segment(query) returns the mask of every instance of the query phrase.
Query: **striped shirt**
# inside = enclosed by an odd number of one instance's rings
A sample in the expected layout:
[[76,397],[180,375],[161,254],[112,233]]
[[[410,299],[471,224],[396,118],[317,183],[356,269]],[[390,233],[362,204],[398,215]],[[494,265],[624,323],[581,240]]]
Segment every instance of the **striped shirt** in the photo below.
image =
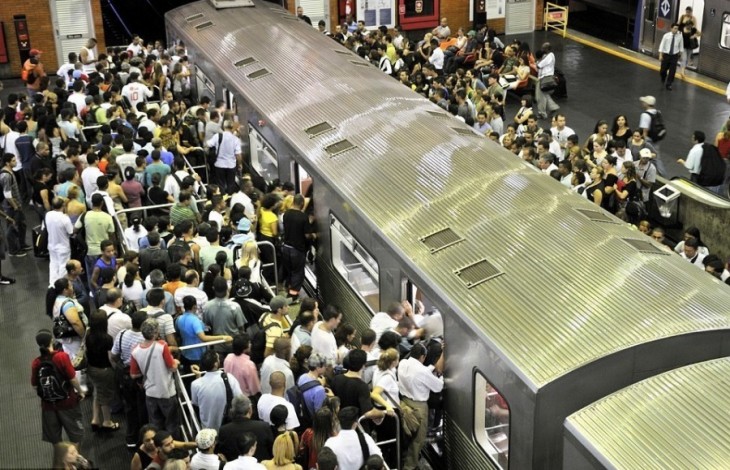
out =
[[125,367],[130,365],[131,355],[133,349],[144,340],[142,333],[131,330],[122,330],[116,335],[111,351],[113,355],[120,357]]

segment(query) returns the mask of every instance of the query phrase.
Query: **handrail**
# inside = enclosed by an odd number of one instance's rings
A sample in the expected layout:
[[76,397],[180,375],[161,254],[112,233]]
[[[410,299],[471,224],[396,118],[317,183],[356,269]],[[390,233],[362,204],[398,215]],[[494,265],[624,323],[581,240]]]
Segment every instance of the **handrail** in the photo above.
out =
[[668,182],[671,186],[675,188],[683,194],[693,199],[698,200],[709,206],[721,209],[730,209],[730,201],[727,194],[723,196],[684,177],[679,176],[671,178]]
[[274,274],[275,282],[274,293],[278,287],[279,282],[278,275],[278,267],[276,253],[276,248],[272,242],[266,241],[257,241],[257,246],[259,247],[263,246],[267,246],[271,248],[273,256],[273,263],[262,264],[261,268],[274,266]]
[[182,381],[182,377],[177,368],[173,373],[177,391],[178,405],[180,406],[184,423],[181,423],[182,431],[186,441],[193,441],[197,435],[201,428],[201,426],[194,409],[190,398]]
[[546,30],[553,29],[561,33],[563,38],[565,38],[567,34],[567,29],[569,8],[558,5],[554,3],[547,2],[545,5],[544,14],[544,26]]

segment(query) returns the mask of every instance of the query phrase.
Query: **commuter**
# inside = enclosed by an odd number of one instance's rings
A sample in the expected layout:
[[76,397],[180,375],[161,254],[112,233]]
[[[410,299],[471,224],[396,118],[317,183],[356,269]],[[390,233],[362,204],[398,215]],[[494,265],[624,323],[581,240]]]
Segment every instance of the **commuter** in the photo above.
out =
[[289,363],[289,359],[291,355],[291,343],[288,338],[280,337],[274,341],[273,354],[265,358],[261,367],[260,379],[261,381],[261,392],[265,394],[272,392],[269,380],[272,374],[277,371],[281,373],[285,376],[285,391],[295,386],[295,379]]
[[175,327],[172,315],[165,308],[168,302],[168,297],[173,298],[170,294],[158,286],[148,290],[146,294],[146,300],[147,306],[141,309],[147,314],[148,318],[156,320],[160,338],[164,340],[169,347],[176,351],[177,344],[175,334]]
[[406,314],[407,309],[412,307],[406,302],[400,303],[394,302],[388,305],[388,308],[386,312],[379,312],[374,315],[370,322],[370,327],[376,334],[376,343],[385,331],[394,331],[397,327],[398,323]]
[[553,101],[552,96],[554,89],[543,91],[541,88],[541,80],[547,77],[551,77],[555,75],[555,66],[556,60],[550,43],[547,42],[542,45],[541,50],[536,53],[538,73],[537,82],[535,89],[536,103],[537,108],[536,112],[537,118],[544,119],[556,112],[561,108]]
[[207,295],[199,288],[200,284],[200,277],[197,271],[193,269],[188,269],[185,273],[183,279],[185,285],[175,290],[174,299],[176,307],[180,310],[184,309],[183,299],[188,296],[192,296],[195,301],[195,305],[189,310],[202,320],[203,313],[203,309],[208,300]]
[[672,90],[672,86],[675,76],[677,66],[680,58],[684,53],[684,44],[682,36],[679,32],[680,25],[676,23],[672,23],[670,31],[664,34],[659,46],[659,61],[661,62],[660,73],[662,84],[665,85],[667,90]]
[[24,80],[29,97],[32,97],[41,91],[41,86],[42,80],[46,75],[41,59],[42,50],[34,49],[29,50],[29,58],[23,63],[23,75],[25,76]]
[[348,356],[348,370],[343,374],[336,375],[331,382],[331,388],[334,395],[340,398],[343,407],[354,406],[359,410],[358,415],[370,419],[376,420],[383,417],[384,413],[374,408],[370,396],[370,390],[367,384],[362,380],[361,375],[362,370],[365,365],[367,357],[367,353],[359,348],[350,352]]
[[337,306],[329,305],[322,314],[322,320],[316,323],[313,328],[311,342],[313,352],[322,354],[334,364],[337,360],[337,343],[334,334],[334,332],[339,325],[343,317]]
[[331,449],[327,447],[323,447],[317,456],[316,467],[319,470],[337,470],[340,468],[337,456]]
[[[0,169],[0,185],[4,195],[4,200],[2,204],[2,208],[9,218],[13,219],[14,223],[7,223],[6,239],[10,256],[21,257],[25,256],[25,252],[33,249],[25,242],[26,234],[26,228],[25,217],[22,207],[22,201],[17,179],[13,169],[17,163],[17,157],[10,153],[5,153],[2,157],[2,169]],[[6,134],[3,144],[4,148],[8,143]]]
[[238,458],[229,460],[222,469],[227,470],[266,470],[266,467],[258,463],[258,459],[254,457],[257,451],[257,440],[255,435],[249,432],[245,432],[236,437],[236,445]]
[[[337,457],[339,470],[360,470],[371,455],[381,455],[381,451],[370,435],[362,432],[358,427],[358,407],[350,406],[341,409],[338,415],[341,428],[340,432],[336,436],[328,438],[324,445],[333,451]],[[361,444],[363,440],[366,445]]]
[[273,447],[273,459],[261,462],[267,470],[302,470],[302,466],[296,463],[295,460],[299,446],[299,439],[297,433],[293,431],[289,431],[280,435],[275,439]]
[[307,360],[307,365],[309,372],[300,376],[297,381],[297,386],[302,393],[303,400],[308,412],[309,423],[304,423],[306,425],[311,423],[312,418],[323,405],[328,396],[332,396],[332,392],[323,386],[325,371],[332,368],[333,364],[329,359],[322,355],[317,353],[312,353]]
[[167,270],[167,266],[169,262],[169,257],[168,250],[162,245],[159,233],[155,231],[153,232],[148,232],[146,239],[149,246],[140,248],[139,256],[140,276],[145,279],[153,270],[157,269],[163,272]]
[[218,435],[218,442],[217,451],[225,456],[228,462],[235,460],[238,454],[237,445],[237,437],[245,433],[252,433],[260,444],[254,452],[254,456],[260,461],[272,458],[272,448],[274,440],[270,426],[263,422],[252,418],[253,411],[251,402],[249,398],[245,396],[238,396],[233,399],[231,406],[231,422],[222,426]]
[[[291,323],[288,317],[288,306],[292,300],[282,296],[275,296],[270,301],[269,306],[271,313],[265,315],[261,321],[261,327],[265,330],[266,342],[264,353],[265,358],[269,356],[275,352],[274,344],[276,339],[281,338],[288,337],[288,332],[291,328]],[[267,387],[263,384],[264,388]]]
[[87,470],[93,468],[93,464],[81,455],[78,450],[79,443],[65,442],[59,442],[54,445],[53,465],[52,466],[53,469],[73,470]]
[[[202,321],[195,313],[195,309],[197,305],[195,297],[186,295],[183,299],[183,314],[176,318],[175,323],[176,329],[182,340],[182,346],[187,346],[200,345],[207,342],[218,341],[232,341],[232,337],[225,335],[208,335],[205,331],[205,326]],[[186,371],[189,371],[191,366],[200,364],[206,350],[203,346],[194,348],[182,350],[181,359]]]
[[171,433],[178,433],[180,422],[173,371],[177,369],[179,361],[173,358],[167,343],[159,339],[159,325],[156,319],[149,318],[141,325],[141,332],[145,340],[134,349],[130,363],[130,378],[143,378],[146,397],[146,405],[151,423],[162,429],[166,429]]
[[54,198],[52,204],[52,210],[47,213],[45,217],[45,222],[48,235],[48,250],[50,258],[49,275],[49,285],[53,285],[56,280],[66,275],[66,265],[71,258],[71,250],[70,237],[73,233],[73,226],[69,217],[64,212],[65,201],[60,198]]
[[272,410],[278,405],[282,405],[287,408],[288,413],[285,424],[287,430],[294,430],[299,428],[300,424],[293,406],[285,397],[286,385],[286,378],[283,372],[276,371],[271,374],[269,379],[270,393],[263,393],[259,399],[257,406],[259,418],[263,421],[273,425],[274,423],[271,417]]
[[248,397],[253,397],[261,393],[261,386],[258,371],[255,365],[248,354],[250,343],[248,334],[244,333],[234,336],[232,344],[233,352],[229,354],[225,357],[223,366],[224,370],[235,378],[238,382],[241,389],[242,393]]
[[[211,334],[216,335],[234,336],[243,332],[246,324],[245,319],[241,310],[240,306],[228,298],[228,285],[225,279],[221,277],[216,277],[213,283],[215,298],[207,302],[203,309],[203,322],[211,328]],[[230,343],[214,345],[215,351],[222,355],[226,355],[233,351]]]
[[704,269],[703,259],[708,256],[700,252],[699,247],[700,249],[698,238],[691,238],[684,241],[683,250],[680,256],[694,265],[702,269]]
[[120,331],[132,328],[132,322],[130,316],[124,313],[120,309],[123,304],[123,299],[121,291],[116,288],[111,288],[106,293],[106,303],[101,307],[97,309],[105,314],[108,323],[107,332],[114,339]]
[[[83,438],[84,431],[82,423],[82,415],[79,403],[86,396],[75,375],[75,371],[68,354],[55,347],[53,336],[49,330],[39,330],[36,336],[36,341],[41,355],[32,362],[31,385],[36,387],[41,400],[42,418],[42,439],[52,444],[56,444],[62,441],[62,431],[65,430],[69,440],[74,443],[79,444]],[[52,387],[43,384],[59,382]]]
[[695,130],[692,135],[692,141],[693,145],[685,159],[678,159],[677,162],[685,167],[689,171],[691,180],[696,182],[701,170],[701,165],[703,154],[703,149],[705,141],[705,136],[704,132]]
[[[104,199],[102,195],[97,194],[92,197],[91,203],[92,205],[92,210],[87,212],[76,221],[75,228],[77,231],[83,228],[87,247],[87,254],[85,260],[85,267],[90,284],[90,287],[96,288],[91,281],[92,276],[97,260],[102,253],[101,243],[106,240],[115,240],[115,228],[113,220],[111,216],[103,211]],[[111,248],[113,251],[113,242]]]
[[238,130],[238,125],[230,120],[225,120],[223,124],[223,133],[215,135],[206,142],[207,147],[216,149],[217,157],[213,166],[214,180],[221,188],[224,193],[233,194],[236,190],[235,177],[242,165],[242,157],[240,140],[233,132]]
[[300,193],[293,197],[292,207],[284,213],[283,218],[284,238],[282,248],[282,261],[285,285],[288,289],[288,297],[298,301],[299,293],[303,285],[308,242],[316,239],[317,235],[310,222],[309,217],[304,211],[305,199]]
[[646,205],[650,200],[650,196],[653,184],[656,182],[657,171],[655,166],[652,161],[652,156],[651,151],[647,148],[640,150],[640,159],[636,167],[638,181],[641,191],[642,200]]
[[190,470],[218,470],[222,467],[223,463],[215,452],[217,437],[217,431],[214,429],[201,429],[196,436],[195,442],[197,446],[198,452],[194,454],[190,461]]
[[293,351],[296,351],[300,346],[304,345],[311,346],[312,331],[315,324],[314,314],[310,311],[301,311],[294,323],[291,335],[291,346]]
[[220,370],[220,363],[217,352],[208,349],[203,355],[200,365],[206,373],[202,376],[197,366],[193,366],[193,371],[197,377],[191,386],[191,402],[198,407],[202,427],[218,430],[225,419],[224,412],[229,405],[229,396],[231,401],[234,397],[243,395],[238,382],[232,375]]
[[89,332],[85,340],[88,365],[87,371],[89,378],[94,386],[91,427],[93,431],[117,431],[120,427],[119,423],[112,421],[111,410],[111,403],[114,398],[116,385],[115,380],[115,373],[110,360],[110,352],[113,346],[113,338],[107,331],[107,314],[101,310],[91,313]]

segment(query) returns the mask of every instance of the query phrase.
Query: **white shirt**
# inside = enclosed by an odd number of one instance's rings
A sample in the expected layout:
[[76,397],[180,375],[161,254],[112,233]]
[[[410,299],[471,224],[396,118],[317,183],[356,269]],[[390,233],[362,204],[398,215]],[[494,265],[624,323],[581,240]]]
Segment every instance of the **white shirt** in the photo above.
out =
[[429,62],[433,65],[436,70],[442,70],[444,65],[444,52],[438,47],[433,50],[433,52],[429,58]]
[[659,50],[660,54],[668,54],[670,53],[672,41],[674,41],[673,55],[680,54],[684,49],[684,44],[682,34],[678,32],[675,34],[670,31],[664,34],[660,43]]
[[312,332],[311,339],[312,353],[320,353],[332,361],[335,362],[337,358],[337,347],[335,338],[333,332],[324,330],[320,326],[325,322],[319,321],[314,326]]
[[285,389],[287,390],[295,385],[294,377],[288,361],[279,358],[274,355],[269,355],[263,362],[260,372],[261,392],[264,393],[271,393],[271,388],[269,380],[272,373],[278,371],[284,373],[286,381]]
[[119,155],[116,159],[116,163],[120,168],[123,175],[126,168],[130,167],[135,169],[136,165],[136,159],[137,155],[132,153],[126,153]]
[[203,453],[199,451],[194,454],[190,461],[190,470],[219,470],[220,466],[220,461],[218,457],[215,453],[211,454]]
[[138,82],[131,82],[124,86],[121,91],[122,96],[126,97],[129,101],[133,110],[136,112],[137,108],[137,104],[146,101],[146,98],[152,97],[153,93],[146,85]]
[[564,126],[562,130],[557,128],[557,126],[550,129],[553,138],[555,142],[556,140],[560,146],[566,145],[568,137],[575,134],[574,130],[568,127],[569,126]]
[[197,308],[195,314],[202,319],[203,306],[207,303],[209,299],[203,291],[196,287],[184,286],[175,290],[174,299],[175,305],[181,309],[183,308],[183,298],[186,296],[193,296],[196,300]]
[[695,174],[699,175],[701,170],[701,163],[703,152],[703,143],[696,143],[690,150],[687,156],[687,158],[684,164],[685,168],[687,168],[691,174]]
[[[90,49],[86,47],[82,47],[80,51],[87,51],[87,60],[88,64],[83,64],[83,71],[87,73],[96,72],[95,64],[96,66],[96,57],[94,51],[94,49]],[[79,61],[81,58],[79,54]]]
[[[240,139],[233,134],[229,130],[225,130],[222,135],[221,147],[218,151],[218,156],[214,165],[215,167],[228,169],[235,168],[237,164],[236,159],[236,155],[241,155],[241,144]],[[217,133],[206,142],[207,148],[217,148],[219,138]]]
[[540,79],[547,76],[551,76],[555,74],[555,55],[551,52],[544,55],[542,59],[537,63],[538,71],[538,79]]
[[372,388],[379,387],[389,394],[389,397],[383,393],[382,395],[384,399],[393,405],[399,405],[400,403],[398,383],[395,373],[395,369],[391,369],[384,371],[377,369],[373,375]]
[[[200,418],[202,427],[217,430],[221,427],[227,397],[225,384],[222,378],[223,372],[219,371],[208,372],[201,377],[193,381],[191,385],[191,399],[193,404],[199,407]],[[230,385],[233,397],[241,396],[242,394],[238,381],[231,374],[226,374]]]
[[392,318],[385,312],[377,312],[373,317],[370,322],[370,329],[375,330],[376,336],[375,345],[376,345],[383,333],[389,330],[394,330],[398,327],[398,322]]
[[702,253],[698,250],[696,254],[693,258],[688,258],[685,254],[684,252],[680,253],[680,256],[684,259],[688,261],[695,266],[703,270],[705,269],[703,262],[704,259],[706,255]]
[[90,208],[91,206],[91,200],[94,194],[98,194],[102,195],[107,213],[112,216],[116,215],[116,210],[114,206],[114,203],[110,195],[106,191],[102,191],[97,189],[90,194],[89,195],[87,200]]
[[144,227],[140,225],[137,232],[133,226],[128,227],[124,232],[124,236],[127,246],[127,248],[135,251],[139,251],[139,239],[143,237],[147,236],[147,231]]
[[208,217],[209,218],[209,222],[216,222],[218,233],[221,229],[223,225],[223,215],[215,210],[211,210]]
[[249,196],[242,192],[238,191],[231,196],[230,203],[230,207],[233,208],[235,204],[239,204],[243,205],[244,209],[244,215],[251,220],[255,220],[255,211],[251,200]]
[[91,207],[91,195],[98,190],[97,181],[98,177],[104,176],[100,169],[97,167],[88,167],[82,171],[81,177],[84,189],[84,192],[87,196],[87,204]]
[[86,94],[82,92],[73,92],[67,99],[67,101],[73,103],[76,107],[77,116],[81,119],[81,114],[84,109],[86,109]]
[[424,402],[428,400],[430,392],[440,392],[443,388],[443,379],[432,374],[433,366],[426,367],[417,359],[410,357],[400,362],[398,368],[398,383],[401,394],[415,401]]
[[112,338],[116,338],[117,334],[124,329],[132,329],[132,324],[131,317],[125,314],[118,309],[105,304],[100,310],[106,311],[107,321],[107,332]]
[[[166,178],[165,183],[163,188],[168,194],[172,195],[175,201],[179,202],[180,186],[175,177],[175,176],[182,182],[184,178],[190,176],[186,170],[178,170],[171,173],[170,177]],[[199,188],[199,184],[196,180],[193,187],[194,193],[197,194]]]
[[289,412],[286,422],[286,426],[287,430],[294,430],[300,425],[294,408],[292,404],[288,402],[285,398],[266,393],[261,395],[257,407],[259,415],[259,419],[270,424],[271,424],[270,417],[271,410],[278,405],[282,405],[286,406]]
[[50,252],[59,253],[70,253],[70,235],[73,234],[73,226],[68,215],[58,211],[54,210],[48,212],[45,216],[45,221],[48,234],[48,248]]
[[[364,464],[362,451],[356,430],[341,430],[338,435],[327,439],[325,446],[331,449],[337,457],[338,465],[338,470],[359,470]],[[383,455],[380,449],[369,434],[363,433],[363,436],[368,447],[370,455]]]
[[225,464],[224,470],[266,470],[266,467],[259,463],[257,461],[254,457],[250,456],[239,456],[239,458]]
[[[19,157],[16,145],[16,139],[21,136],[17,131],[10,130],[6,135],[2,136],[2,142],[0,146],[5,148],[5,153],[10,153],[17,157]],[[14,167],[14,172],[19,165],[22,169],[22,165],[19,158],[17,158],[18,161],[16,167]]]

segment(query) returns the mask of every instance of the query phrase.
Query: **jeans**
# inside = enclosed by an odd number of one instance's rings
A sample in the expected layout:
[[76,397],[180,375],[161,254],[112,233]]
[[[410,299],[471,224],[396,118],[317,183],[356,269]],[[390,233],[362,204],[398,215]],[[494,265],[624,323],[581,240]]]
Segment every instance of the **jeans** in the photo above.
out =
[[169,398],[156,398],[147,396],[146,399],[146,406],[150,423],[158,427],[158,429],[165,429],[172,434],[175,439],[181,438],[180,427],[180,417],[176,395]]
[[214,177],[213,181],[220,186],[222,194],[231,194],[235,193],[238,189],[235,182],[236,170],[235,168],[220,168],[213,166]]
[[284,283],[291,293],[300,291],[304,280],[305,265],[306,257],[305,253],[300,251],[295,248],[285,244],[282,247],[282,262]]
[[540,88],[539,80],[535,87],[535,94],[537,106],[537,113],[538,117],[542,117],[547,115],[560,109],[560,106],[555,103],[551,96],[554,90],[546,91],[542,91]]
[[15,224],[8,223],[6,234],[8,249],[10,253],[15,253],[28,246],[29,245],[25,242],[27,229],[26,225],[25,216],[21,208],[17,210],[13,209],[7,201],[4,205],[6,213],[15,220]]

